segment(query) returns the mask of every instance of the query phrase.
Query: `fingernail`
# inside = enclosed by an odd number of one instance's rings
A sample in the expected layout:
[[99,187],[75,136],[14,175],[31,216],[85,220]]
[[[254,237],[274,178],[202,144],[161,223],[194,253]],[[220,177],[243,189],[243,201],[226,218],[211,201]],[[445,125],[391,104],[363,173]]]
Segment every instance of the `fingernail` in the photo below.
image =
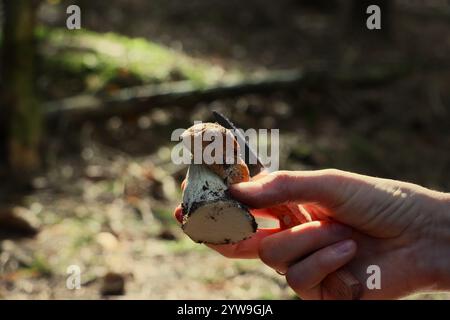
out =
[[280,275],[285,276],[286,274],[286,272],[282,272],[277,270],[274,270]]
[[333,249],[340,255],[343,255],[348,253],[354,250],[354,248],[355,244],[353,240],[345,240],[347,241],[343,241],[335,245]]
[[183,221],[183,217],[182,210],[177,210],[175,214],[175,219],[176,217],[177,221],[181,223]]

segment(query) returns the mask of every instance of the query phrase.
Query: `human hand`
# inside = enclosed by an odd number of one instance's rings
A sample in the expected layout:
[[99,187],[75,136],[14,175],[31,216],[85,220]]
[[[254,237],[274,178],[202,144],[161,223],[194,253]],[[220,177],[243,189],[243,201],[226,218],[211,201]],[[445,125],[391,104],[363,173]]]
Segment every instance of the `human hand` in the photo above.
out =
[[[260,241],[267,236],[281,231],[284,228],[259,228],[252,237],[234,244],[220,245],[204,244],[228,258],[253,259],[259,257],[258,250]],[[269,209],[255,209],[251,210],[252,214],[256,217],[278,220],[278,218],[284,206],[277,206],[277,208]],[[183,218],[181,205],[178,205],[174,211],[174,215],[177,221],[181,224]],[[263,178],[267,173],[264,172],[252,178],[253,181]],[[184,190],[186,181],[185,179],[181,185],[181,189]]]
[[[328,297],[322,293],[321,281],[329,274],[348,263],[348,268],[364,285],[368,276],[367,266],[378,265],[381,271],[381,290],[370,290],[365,286],[362,298],[397,298],[419,290],[450,288],[450,259],[444,253],[450,250],[450,201],[448,195],[408,183],[371,177],[335,170],[321,170],[306,172],[276,172],[256,181],[238,184],[229,188],[233,197],[253,208],[264,208],[255,212],[271,211],[287,204],[301,204],[300,211],[309,213],[313,221],[274,234],[264,235],[252,244],[251,239],[232,246],[214,246],[216,250],[230,257],[241,257],[241,246],[246,248],[245,252],[257,252],[264,263],[281,272],[285,272],[288,283],[302,298],[317,299]],[[254,246],[250,251],[249,244]]]
[[230,191],[235,198],[255,208],[252,212],[255,216],[278,217],[283,211],[297,209],[296,215],[304,218],[303,224],[283,231],[283,228],[261,229],[251,238],[233,245],[209,246],[227,257],[238,258],[260,257],[264,263],[281,272],[285,272],[288,283],[301,297],[311,299],[330,298],[322,291],[321,282],[328,275],[349,262],[348,268],[364,285],[368,276],[366,272],[369,265],[378,265],[381,270],[381,290],[369,290],[365,288],[362,298],[397,298],[420,289],[444,289],[449,287],[448,280],[449,260],[441,253],[448,250],[448,229],[442,229],[436,226],[450,223],[448,210],[450,201],[448,195],[429,190],[412,184],[391,180],[370,177],[334,170],[323,170],[307,172],[277,172],[248,183],[242,183],[231,187]]

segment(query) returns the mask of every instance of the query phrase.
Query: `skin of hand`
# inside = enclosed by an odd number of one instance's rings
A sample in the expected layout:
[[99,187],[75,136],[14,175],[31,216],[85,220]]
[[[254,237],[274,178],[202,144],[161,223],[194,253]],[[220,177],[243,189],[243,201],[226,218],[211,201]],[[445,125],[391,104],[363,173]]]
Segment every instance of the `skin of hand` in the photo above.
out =
[[[388,299],[399,298],[418,291],[450,289],[450,196],[409,183],[367,176],[331,169],[313,171],[280,171],[259,177],[253,181],[230,186],[230,192],[234,198],[253,208],[252,213],[259,217],[278,218],[280,213],[287,208],[298,208],[297,215],[303,217],[302,224],[289,228],[259,229],[253,237],[232,245],[208,245],[213,249],[230,258],[259,258],[270,267],[284,274],[289,285],[302,299],[333,299],[322,290],[321,283],[326,276],[344,265],[364,285],[362,299]],[[365,285],[371,274],[367,271],[372,264],[380,268],[381,289],[370,289]],[[178,207],[174,212],[180,222],[181,211]]]

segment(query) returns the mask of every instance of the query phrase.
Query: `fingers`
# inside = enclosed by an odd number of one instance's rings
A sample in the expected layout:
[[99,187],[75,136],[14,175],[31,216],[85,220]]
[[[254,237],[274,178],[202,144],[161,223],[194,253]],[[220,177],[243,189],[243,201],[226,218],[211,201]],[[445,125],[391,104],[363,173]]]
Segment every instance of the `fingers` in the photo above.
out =
[[230,187],[230,191],[233,197],[242,202],[254,208],[270,207],[290,202],[318,202],[326,206],[331,206],[342,201],[342,188],[354,180],[346,173],[332,169],[328,170],[308,171],[297,172],[281,171],[270,174],[258,180],[237,184]]
[[250,238],[239,242],[235,244],[219,245],[206,245],[213,249],[221,254],[226,257],[230,258],[234,258],[249,259],[258,258],[258,255],[260,244],[263,239],[280,231],[277,227],[272,229],[258,229],[256,233]]
[[295,203],[288,203],[284,205],[280,205],[266,209],[272,214],[272,216],[278,219],[280,224],[280,228],[284,229],[288,229],[300,224],[306,223],[312,221],[312,217],[308,211],[302,206]]
[[259,256],[264,263],[276,270],[280,272],[286,272],[289,266],[299,260],[320,249],[351,237],[352,233],[352,229],[343,225],[318,221],[306,223],[278,233],[264,239],[261,243],[259,252]]
[[349,262],[353,258],[356,253],[356,243],[352,240],[345,240],[319,250],[301,261],[289,267],[286,274],[286,279],[289,285],[298,295],[304,299],[320,299],[324,298],[321,293],[320,284],[325,277],[337,270]]
[[182,209],[181,205],[178,205],[175,209],[173,214],[176,219],[179,223],[182,223],[183,218]]
[[252,177],[251,178],[252,181],[258,180],[265,177],[270,173],[265,170],[264,170],[262,171],[256,175]]

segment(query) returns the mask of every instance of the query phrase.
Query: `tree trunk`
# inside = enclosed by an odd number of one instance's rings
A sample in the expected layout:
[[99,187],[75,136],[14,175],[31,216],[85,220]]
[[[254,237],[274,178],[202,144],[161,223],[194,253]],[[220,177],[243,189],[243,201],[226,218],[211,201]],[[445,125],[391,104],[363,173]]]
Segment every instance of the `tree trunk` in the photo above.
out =
[[34,87],[34,60],[35,54],[34,31],[36,11],[39,1],[29,0],[8,0],[4,2],[5,20],[3,36],[3,55],[2,59],[3,71],[3,91],[3,105],[1,109],[4,132],[6,138],[3,146],[7,156],[7,161],[13,173],[20,173],[20,177],[26,177],[40,166],[39,148],[42,134],[42,117],[38,103],[35,96]]

